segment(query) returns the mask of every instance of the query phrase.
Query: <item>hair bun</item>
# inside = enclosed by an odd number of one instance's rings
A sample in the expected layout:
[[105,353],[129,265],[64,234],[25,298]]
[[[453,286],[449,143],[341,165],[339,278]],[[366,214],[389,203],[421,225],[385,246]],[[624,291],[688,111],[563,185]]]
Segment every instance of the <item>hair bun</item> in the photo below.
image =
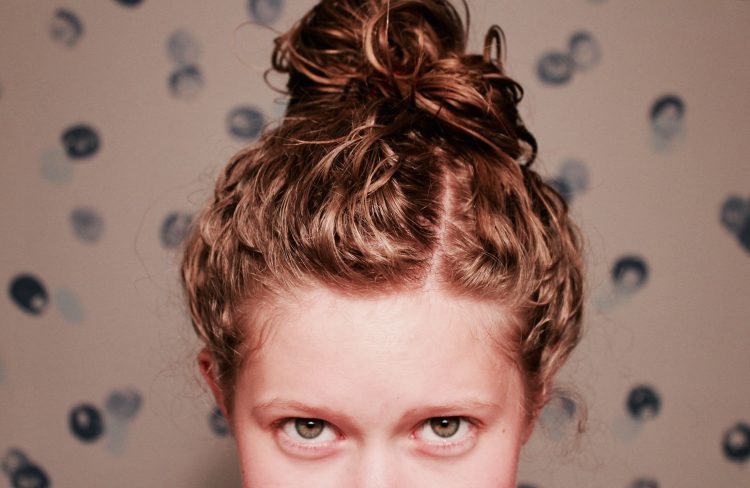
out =
[[323,0],[294,25],[290,31],[276,39],[272,62],[274,68],[290,75],[288,86],[292,98],[340,96],[359,84],[378,91],[377,96],[397,98],[408,95],[410,86],[439,59],[461,55],[465,49],[466,35],[458,13],[449,2],[442,0]]
[[[478,141],[515,159],[523,155],[525,148],[519,147],[518,140],[525,141],[531,148],[530,163],[536,155],[536,143],[521,121],[516,106],[524,95],[521,86],[504,74],[501,61],[502,31],[493,25],[486,35],[483,56],[465,54],[469,24],[469,10],[465,0],[466,27],[450,0],[322,0],[287,32],[276,38],[271,68],[289,75],[287,86],[290,97],[287,115],[358,113],[376,114],[378,123],[389,124],[399,117],[402,124],[413,128],[418,124],[403,117],[404,112],[413,112],[415,117],[429,116],[431,133],[436,135],[435,124],[450,127],[446,134],[458,137],[461,143]],[[489,57],[493,41],[497,41],[498,59],[493,61]]]

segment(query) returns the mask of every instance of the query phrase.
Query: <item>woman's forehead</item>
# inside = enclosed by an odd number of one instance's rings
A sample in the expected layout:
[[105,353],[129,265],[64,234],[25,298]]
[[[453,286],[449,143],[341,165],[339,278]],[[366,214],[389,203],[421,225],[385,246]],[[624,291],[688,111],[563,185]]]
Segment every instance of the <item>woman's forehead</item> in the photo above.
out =
[[322,289],[304,293],[279,305],[269,326],[272,330],[254,358],[245,364],[239,378],[238,393],[242,394],[243,386],[251,385],[245,393],[257,398],[284,397],[310,398],[320,403],[335,403],[336,399],[380,398],[385,404],[400,399],[436,398],[447,403],[461,401],[467,398],[497,403],[517,381],[517,372],[512,362],[502,355],[482,331],[503,318],[500,312],[487,304],[451,296],[439,291],[396,294],[367,299],[343,297]]
[[269,340],[283,343],[286,349],[309,344],[317,344],[318,351],[332,344],[348,343],[352,346],[397,348],[403,345],[411,350],[432,349],[439,343],[447,341],[452,344],[451,350],[457,350],[459,345],[473,349],[491,345],[490,335],[496,339],[510,330],[516,319],[499,304],[455,295],[438,288],[361,297],[346,296],[323,287],[317,287],[296,290],[263,305],[257,316],[265,319],[240,325],[246,328],[264,326]]

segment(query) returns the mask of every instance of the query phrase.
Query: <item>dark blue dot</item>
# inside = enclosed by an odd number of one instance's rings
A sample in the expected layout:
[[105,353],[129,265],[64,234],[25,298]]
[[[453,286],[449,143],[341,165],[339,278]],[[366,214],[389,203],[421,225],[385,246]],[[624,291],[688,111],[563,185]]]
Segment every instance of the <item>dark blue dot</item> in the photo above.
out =
[[544,54],[540,59],[537,65],[537,74],[540,80],[544,83],[555,85],[561,85],[569,82],[572,77],[575,67],[575,63],[569,54],[557,51],[553,51]]
[[727,459],[734,462],[743,463],[750,460],[750,426],[744,422],[740,422],[725,432],[722,442],[723,451]]
[[22,468],[30,464],[30,463],[26,455],[20,449],[10,448],[2,460],[2,471],[9,477]]
[[611,271],[612,280],[618,288],[628,292],[637,290],[643,286],[648,281],[649,271],[646,262],[642,257],[633,255],[628,255],[620,258],[616,261]]
[[250,15],[257,22],[264,24],[271,24],[279,18],[283,10],[284,4],[283,0],[248,0],[248,7]]
[[78,207],[73,210],[70,215],[70,221],[74,232],[77,237],[83,241],[89,243],[93,243],[97,241],[101,238],[104,228],[104,221],[100,214],[93,208],[89,207]]
[[86,159],[92,157],[98,152],[100,145],[100,139],[98,134],[95,129],[88,125],[84,124],[77,124],[70,127],[63,132],[61,139],[64,148],[68,157],[75,160]]
[[188,234],[192,220],[192,215],[184,212],[173,212],[168,214],[163,223],[161,229],[161,241],[163,246],[167,248],[176,248]]
[[175,70],[170,76],[168,81],[170,92],[174,97],[182,99],[190,99],[196,96],[203,86],[204,82],[200,68],[197,65],[191,64],[182,66]]
[[139,6],[142,2],[142,0],[114,0],[121,5],[128,7],[134,7]]
[[649,478],[640,478],[635,480],[631,483],[630,488],[659,488],[659,484],[656,480]]
[[81,404],[72,409],[69,415],[69,426],[71,431],[77,438],[83,442],[92,442],[98,439],[104,433],[104,425],[103,418],[98,408],[89,404]]
[[685,103],[678,95],[668,94],[660,97],[653,102],[650,112],[650,119],[654,132],[661,137],[668,139],[677,134],[680,130],[685,114]]
[[11,479],[12,488],[48,488],[50,485],[50,481],[47,475],[38,465],[28,464],[12,474]]
[[255,107],[247,106],[240,106],[231,110],[227,116],[227,123],[229,132],[234,136],[242,139],[251,140],[258,137],[265,122],[263,113]]
[[83,35],[83,25],[78,16],[73,12],[67,9],[60,8],[55,11],[50,27],[50,34],[53,40],[67,47],[74,47]]
[[580,31],[573,34],[569,41],[569,47],[570,55],[576,68],[580,70],[587,70],[599,64],[601,57],[601,51],[599,45],[590,33],[584,31]]
[[114,391],[110,393],[106,401],[105,406],[106,411],[113,417],[122,421],[128,421],[133,419],[140,409],[142,402],[142,395],[136,390],[129,389],[125,390]]
[[750,214],[750,206],[745,200],[738,196],[732,195],[725,200],[722,206],[720,214],[720,220],[723,225],[734,234],[737,234],[743,226],[747,218]]
[[627,399],[626,406],[627,410],[632,417],[637,420],[642,420],[657,417],[661,409],[661,400],[654,388],[648,385],[640,385],[633,388],[630,392]]
[[519,483],[517,486],[517,488],[537,488],[537,486],[532,484],[523,483]]
[[744,221],[740,228],[738,229],[737,236],[738,241],[743,248],[748,252],[750,252],[750,214],[746,216]]
[[167,40],[167,50],[168,56],[171,60],[180,65],[192,64],[197,62],[201,51],[200,46],[193,36],[186,30],[181,29],[172,33]]
[[223,437],[229,435],[230,429],[227,421],[223,414],[218,406],[216,406],[209,415],[209,425],[212,431],[218,436]]
[[13,302],[24,311],[33,315],[39,315],[45,311],[49,302],[49,296],[45,287],[38,278],[28,273],[16,275],[11,282],[9,288],[9,294]]

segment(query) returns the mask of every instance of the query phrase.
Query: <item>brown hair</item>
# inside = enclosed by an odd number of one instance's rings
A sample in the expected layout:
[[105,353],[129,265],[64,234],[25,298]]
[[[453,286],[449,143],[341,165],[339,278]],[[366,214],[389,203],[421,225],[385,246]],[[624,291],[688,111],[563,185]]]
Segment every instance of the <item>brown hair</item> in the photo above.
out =
[[[234,155],[217,180],[213,199],[196,219],[186,240],[181,272],[194,328],[214,358],[219,378],[230,408],[235,375],[251,342],[253,306],[272,290],[315,284],[349,294],[372,294],[418,288],[431,278],[453,293],[495,301],[521,318],[507,344],[525,378],[528,410],[535,413],[547,398],[553,377],[580,339],[583,296],[582,243],[564,199],[532,169],[538,145],[516,110],[524,92],[519,84],[505,74],[502,58],[503,33],[496,25],[488,30],[483,55],[465,53],[469,21],[466,5],[466,27],[448,0],[323,0],[274,42],[272,68],[288,75],[289,105],[279,126],[265,129],[258,141]],[[493,43],[497,43],[498,59],[491,58]]]

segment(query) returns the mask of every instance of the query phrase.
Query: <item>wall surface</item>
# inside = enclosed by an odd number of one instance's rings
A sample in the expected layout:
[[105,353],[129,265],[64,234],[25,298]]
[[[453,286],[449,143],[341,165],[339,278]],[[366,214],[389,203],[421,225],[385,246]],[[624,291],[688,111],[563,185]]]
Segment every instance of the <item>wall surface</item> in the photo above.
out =
[[[231,437],[199,381],[193,358],[197,348],[177,284],[176,250],[195,210],[209,197],[215,175],[235,151],[256,139],[262,126],[283,114],[283,100],[262,82],[275,30],[283,31],[313,4],[309,1],[2,0],[0,6],[0,216],[3,228],[0,276],[6,290],[0,302],[0,487],[239,487],[240,481]],[[551,403],[523,457],[519,482],[533,487],[750,487],[750,306],[748,280],[750,273],[750,62],[750,0],[474,0],[472,6],[471,47],[476,53],[487,27],[498,23],[506,33],[508,71],[527,89],[521,112],[540,143],[539,170],[566,194],[586,235],[589,291],[586,337],[561,375],[561,383],[576,388],[590,410],[586,433],[575,436],[571,404]]]

